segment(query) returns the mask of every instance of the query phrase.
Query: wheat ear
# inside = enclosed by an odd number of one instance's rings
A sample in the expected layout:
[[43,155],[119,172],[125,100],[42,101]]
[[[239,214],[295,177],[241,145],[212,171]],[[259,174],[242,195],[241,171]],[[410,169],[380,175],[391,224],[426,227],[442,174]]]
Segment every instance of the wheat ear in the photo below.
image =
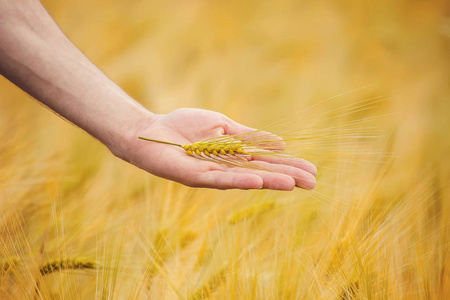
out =
[[225,270],[221,269],[210,278],[209,279],[204,285],[200,287],[193,293],[187,298],[190,300],[200,300],[209,298],[216,289],[221,285],[225,283],[227,278],[226,277]]
[[203,154],[207,156],[207,157],[211,157],[211,155],[218,156],[221,154],[224,155],[249,154],[242,149],[243,145],[241,142],[233,141],[228,141],[221,143],[217,140],[217,144],[212,140],[206,140],[202,142],[197,142],[192,144],[182,145],[174,143],[153,139],[142,137],[138,137],[141,139],[154,142],[167,144],[177,146],[183,148],[189,155],[193,156],[197,155],[200,156]]
[[88,259],[74,258],[76,259],[71,259],[55,260],[47,263],[40,267],[40,272],[42,276],[58,271],[62,270],[73,269],[94,269],[98,268],[97,262]]
[[139,139],[181,147],[187,154],[196,158],[215,162],[233,166],[264,171],[273,172],[273,171],[262,167],[248,161],[247,157],[252,156],[272,156],[288,158],[290,156],[271,151],[277,147],[269,146],[274,143],[280,143],[280,138],[276,139],[273,135],[254,135],[259,131],[256,131],[245,134],[223,136],[209,139],[191,144],[183,145],[170,142],[147,138],[139,136]]

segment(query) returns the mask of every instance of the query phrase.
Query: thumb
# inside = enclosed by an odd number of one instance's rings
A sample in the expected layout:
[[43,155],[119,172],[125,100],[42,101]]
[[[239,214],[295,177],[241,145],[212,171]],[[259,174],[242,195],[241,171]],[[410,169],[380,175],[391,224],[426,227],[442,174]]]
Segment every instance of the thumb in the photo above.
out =
[[286,147],[286,143],[281,137],[266,131],[258,131],[256,129],[242,125],[228,118],[228,122],[226,126],[224,135],[235,135],[244,134],[256,131],[254,134],[246,135],[239,138],[243,141],[247,141],[250,142],[256,146],[263,149],[274,151],[284,151]]
[[245,126],[227,117],[227,122],[225,127],[225,131],[224,135],[235,135],[247,133],[257,130],[257,129]]

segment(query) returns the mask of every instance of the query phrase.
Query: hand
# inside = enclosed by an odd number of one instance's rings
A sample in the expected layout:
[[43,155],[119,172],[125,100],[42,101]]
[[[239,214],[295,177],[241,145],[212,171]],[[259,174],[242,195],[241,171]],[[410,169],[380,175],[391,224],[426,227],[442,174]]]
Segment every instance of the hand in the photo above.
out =
[[118,156],[142,169],[161,177],[179,182],[190,187],[202,187],[222,189],[256,189],[293,190],[296,185],[309,189],[313,188],[315,184],[315,176],[317,171],[314,165],[302,159],[290,159],[289,161],[272,158],[250,157],[251,162],[278,173],[274,173],[229,166],[199,159],[190,156],[180,147],[141,140],[137,138],[139,136],[171,142],[183,145],[190,144],[210,138],[225,135],[232,135],[245,133],[255,130],[237,123],[220,113],[198,109],[182,108],[165,115],[154,115],[150,124],[136,128],[135,133],[131,135],[128,145]]

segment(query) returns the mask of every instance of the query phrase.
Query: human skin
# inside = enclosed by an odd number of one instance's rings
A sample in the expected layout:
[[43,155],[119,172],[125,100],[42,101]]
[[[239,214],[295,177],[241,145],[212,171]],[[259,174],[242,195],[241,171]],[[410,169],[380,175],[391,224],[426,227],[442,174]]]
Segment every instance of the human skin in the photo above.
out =
[[255,130],[242,125],[219,113],[200,109],[182,108],[167,114],[156,114],[148,110],[126,94],[122,89],[113,82],[72,44],[56,24],[38,0],[0,0],[0,73],[33,97],[63,117],[84,130],[104,144],[116,156],[152,174],[193,187],[202,187],[222,189],[257,189],[292,190],[297,186],[312,189],[315,184],[316,169],[314,165],[302,159],[285,160],[267,159],[252,157],[252,162],[277,172],[275,173],[225,166],[212,162],[200,160],[189,156],[178,147],[140,140],[138,136],[168,141],[184,145],[217,136],[246,133]]

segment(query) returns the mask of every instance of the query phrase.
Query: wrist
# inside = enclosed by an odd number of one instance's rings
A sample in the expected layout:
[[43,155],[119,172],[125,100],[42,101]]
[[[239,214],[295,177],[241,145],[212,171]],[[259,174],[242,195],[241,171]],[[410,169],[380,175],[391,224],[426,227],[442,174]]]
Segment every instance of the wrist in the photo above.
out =
[[135,148],[138,143],[138,137],[144,130],[149,128],[155,120],[159,118],[160,115],[153,113],[138,104],[125,113],[121,112],[122,119],[113,123],[112,134],[106,134],[104,138],[99,138],[100,141],[107,146],[110,151],[116,156],[124,160],[132,163],[132,157],[130,154],[134,152]]

